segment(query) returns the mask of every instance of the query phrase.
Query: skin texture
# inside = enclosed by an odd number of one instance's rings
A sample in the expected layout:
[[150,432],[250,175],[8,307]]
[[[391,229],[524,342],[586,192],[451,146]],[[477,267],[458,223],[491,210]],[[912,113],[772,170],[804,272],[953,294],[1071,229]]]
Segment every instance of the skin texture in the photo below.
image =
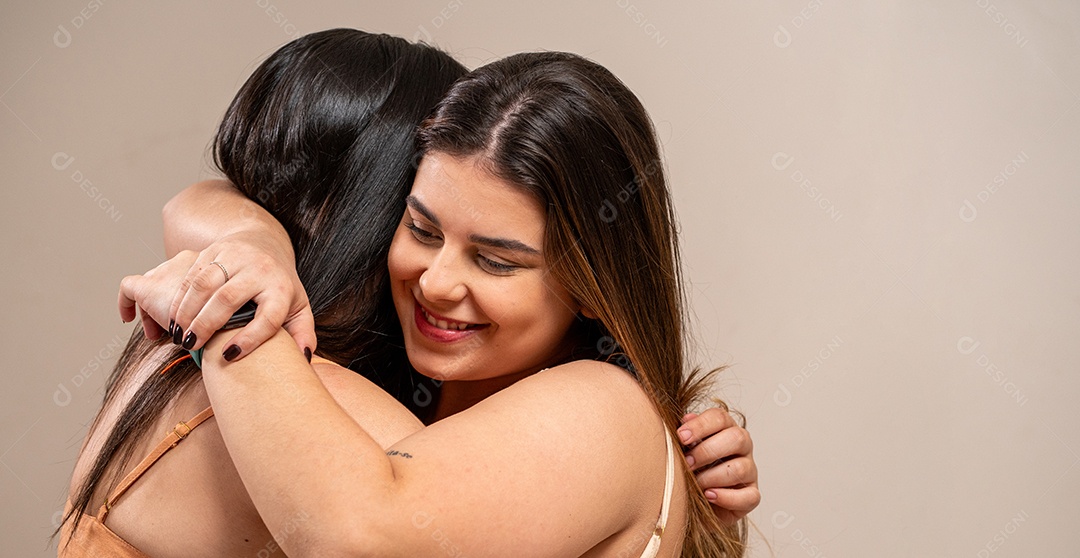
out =
[[[184,325],[184,332],[195,334],[196,341],[191,348],[200,348],[213,332],[221,328],[236,309],[249,300],[254,300],[260,305],[255,319],[240,331],[234,342],[242,351],[239,358],[284,327],[294,338],[301,349],[307,348],[314,352],[317,348],[313,316],[307,296],[295,271],[295,257],[290,239],[282,226],[267,212],[223,180],[209,180],[192,185],[170,200],[163,209],[166,254],[170,259],[182,249],[199,250],[198,257],[186,273],[174,295],[168,317]],[[232,267],[228,282],[214,260]],[[130,307],[130,300],[121,299],[121,308]],[[248,258],[253,252],[262,257]],[[147,335],[152,337],[152,328],[148,328]]]
[[753,456],[753,442],[748,431],[737,423],[730,413],[718,407],[712,407],[699,414],[693,413],[685,415],[677,434],[683,444],[689,446],[686,457],[715,512],[723,523],[733,523],[748,514],[760,503],[761,497],[757,482],[758,472]]
[[[413,194],[427,211],[428,224],[444,228],[417,235],[417,214],[410,214],[413,227],[395,241],[390,264],[398,303],[421,300],[456,315],[446,317],[484,325],[478,344],[452,343],[430,347],[415,363],[449,369],[449,384],[529,376],[393,445],[390,454],[336,404],[284,331],[240,361],[229,365],[219,355],[232,333],[216,335],[206,347],[203,378],[228,450],[257,507],[272,531],[292,531],[280,544],[293,555],[368,554],[378,556],[432,555],[449,539],[472,555],[569,555],[612,554],[616,547],[640,552],[659,514],[667,456],[664,427],[638,383],[621,368],[593,361],[577,361],[535,374],[568,348],[566,336],[575,312],[564,292],[548,283],[542,256],[512,274],[491,264],[494,257],[517,264],[508,253],[486,253],[477,237],[496,237],[539,246],[544,224],[540,210],[517,211],[529,198],[455,160],[433,161],[432,175],[471,186],[454,194],[444,181],[418,181]],[[677,551],[685,506],[681,477],[677,483],[664,555]],[[482,230],[446,211],[456,195],[459,202],[509,218],[484,223]],[[426,517],[438,522],[439,537],[415,537]],[[520,354],[500,360],[496,348]],[[448,400],[458,406],[468,399],[452,396]],[[501,315],[488,321],[493,308],[503,309]]]
[[[259,516],[229,456],[214,417],[201,425],[146,472],[112,509],[106,522],[107,526],[135,547],[154,557],[220,556],[257,555],[281,556],[277,544]],[[421,423],[388,395],[354,372],[317,358],[312,365],[315,376],[341,411],[367,431],[379,446],[387,447],[422,428]],[[174,399],[155,426],[141,438],[132,461],[122,472],[132,468],[180,421],[189,419],[210,404],[201,381]],[[91,464],[91,460],[127,400],[144,378],[155,371],[150,363],[123,388],[124,395],[104,411],[101,425],[87,438],[71,480],[73,488],[81,483]],[[92,501],[99,504],[111,491],[111,487],[97,491]],[[169,533],[183,533],[182,537],[162,536]]]
[[[488,174],[470,159],[462,160],[438,153],[424,157],[407,202],[408,207],[390,247],[389,264],[392,294],[404,334],[405,345],[412,365],[421,373],[444,382],[437,417],[449,416],[526,376],[564,360],[575,342],[567,334],[580,308],[561,285],[551,278],[542,254],[545,217],[539,203],[527,193]],[[467,331],[447,330],[448,323],[469,324]]]
[[[166,238],[176,234],[175,225],[185,222],[185,240],[204,243],[192,247],[204,249],[195,257],[161,266],[146,275],[126,277],[121,290],[121,312],[125,320],[135,319],[137,299],[146,319],[158,323],[167,324],[170,319],[170,303],[182,280],[204,273],[211,278],[224,279],[216,266],[207,267],[195,261],[224,261],[233,271],[249,267],[261,269],[263,283],[237,280],[236,275],[226,284],[232,295],[215,297],[213,303],[195,311],[201,320],[178,321],[185,329],[200,327],[216,328],[244,301],[259,294],[283,299],[288,306],[301,301],[306,305],[306,296],[294,290],[297,283],[291,261],[291,246],[286,237],[269,245],[270,254],[245,247],[245,240],[252,236],[277,239],[274,228],[267,226],[268,215],[260,216],[261,211],[224,181],[217,180],[194,185],[171,201],[165,212]],[[760,498],[749,435],[721,409],[710,409],[697,416],[689,415],[680,431],[689,432],[688,444],[699,458],[694,466],[704,489],[710,489],[717,494],[714,509],[721,519],[733,520],[744,515],[756,506]],[[257,337],[250,327],[230,332],[234,343],[247,344]],[[708,474],[715,455],[724,457],[725,475]],[[201,207],[206,203],[220,212],[242,217],[231,220],[218,219]],[[209,289],[197,293],[204,304],[219,291]],[[204,318],[210,310],[222,316],[219,324]],[[133,488],[131,495],[144,490],[153,494],[155,489],[140,485]],[[284,269],[273,267],[283,260],[289,260],[289,267]],[[223,301],[231,298],[238,301],[229,309]],[[232,227],[220,234],[213,230],[227,226]],[[200,346],[210,335],[200,333]],[[120,522],[113,515],[109,521],[112,526]],[[499,431],[499,438],[507,437],[506,431]],[[154,300],[165,300],[164,304],[155,305]],[[268,462],[275,463],[277,457],[268,457]],[[187,297],[196,295],[190,290],[186,290]],[[250,345],[246,345],[245,354],[250,353]],[[194,436],[186,444],[198,439]],[[290,332],[296,338],[294,327]]]
[[[283,332],[253,352],[250,358],[230,364],[215,355],[203,366],[206,382],[226,443],[261,515],[273,530],[293,526],[294,534],[281,544],[293,556],[362,554],[372,556],[439,555],[446,539],[469,556],[535,556],[612,555],[627,547],[638,553],[645,545],[640,533],[651,532],[661,504],[666,453],[662,426],[636,382],[620,368],[598,362],[580,361],[533,375],[471,407],[393,445],[390,457],[333,403],[291,341]],[[676,552],[685,502],[679,480],[663,556]],[[217,349],[228,343],[228,331],[213,338],[208,346]]]

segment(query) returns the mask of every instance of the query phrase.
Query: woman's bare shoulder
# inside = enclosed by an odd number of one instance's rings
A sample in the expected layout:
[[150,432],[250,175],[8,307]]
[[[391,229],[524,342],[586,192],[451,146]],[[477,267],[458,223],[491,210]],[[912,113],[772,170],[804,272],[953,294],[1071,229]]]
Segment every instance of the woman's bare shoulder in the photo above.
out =
[[633,376],[624,369],[609,363],[592,360],[577,360],[546,369],[518,383],[514,387],[532,389],[548,389],[560,393],[567,392],[576,394],[571,402],[589,402],[591,408],[601,405],[610,405],[620,413],[628,410],[643,411],[646,416],[658,416],[652,404],[641,386]]
[[[653,528],[663,494],[667,458],[663,424],[644,392],[626,371],[602,362],[579,361],[547,369],[519,381],[467,409],[439,421],[397,444],[394,449],[418,457],[400,460],[395,467],[415,484],[417,494],[446,493],[446,501],[470,501],[468,518],[462,518],[459,526],[449,514],[439,515],[445,532],[467,533],[469,522],[488,521],[488,514],[510,509],[528,509],[530,514],[545,518],[543,529],[531,524],[525,531],[509,530],[512,539],[499,543],[519,548],[526,544],[553,546],[555,539],[566,546],[566,555],[580,555],[603,540],[608,549],[636,546],[635,533]],[[446,487],[447,472],[459,472],[452,487]],[[473,535],[460,534],[464,545]]]
[[663,426],[653,404],[637,381],[625,370],[609,363],[587,360],[578,360],[547,369],[522,380],[481,402],[476,408],[501,408],[507,412],[545,417],[545,423],[552,428],[560,424],[569,432],[577,432],[573,438],[590,444],[601,443],[603,439],[618,439],[610,450],[632,455],[647,447],[653,447],[652,436],[643,437],[642,433],[654,433],[658,438],[663,432]]

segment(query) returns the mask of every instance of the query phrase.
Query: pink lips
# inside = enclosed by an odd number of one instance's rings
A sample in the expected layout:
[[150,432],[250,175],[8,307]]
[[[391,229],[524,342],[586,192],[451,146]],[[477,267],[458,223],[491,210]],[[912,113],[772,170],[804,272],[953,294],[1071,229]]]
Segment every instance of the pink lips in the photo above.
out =
[[[434,341],[442,343],[450,343],[461,340],[474,334],[487,325],[478,328],[463,330],[451,330],[438,328],[428,322],[419,303],[415,301],[414,306],[414,321],[419,332],[424,336]],[[438,318],[438,315],[429,312],[432,316]]]

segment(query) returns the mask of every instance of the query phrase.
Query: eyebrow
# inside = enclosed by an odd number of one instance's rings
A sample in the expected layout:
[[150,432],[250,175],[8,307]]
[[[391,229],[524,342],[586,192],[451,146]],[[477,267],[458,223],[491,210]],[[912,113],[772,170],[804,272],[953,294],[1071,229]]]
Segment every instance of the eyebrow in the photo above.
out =
[[[520,241],[516,240],[484,236],[473,234],[469,236],[470,242],[490,247],[497,248],[534,255],[543,255],[540,251]],[[407,206],[418,212],[438,227],[442,226],[431,210],[428,208],[413,195],[409,195],[406,199]]]
[[516,240],[487,237],[473,234],[469,236],[469,240],[474,243],[496,248],[525,253],[532,255],[542,255],[540,251],[528,245]]
[[429,209],[413,195],[409,195],[406,199],[407,206],[415,210],[421,214],[435,225],[441,227],[441,225],[439,221]]

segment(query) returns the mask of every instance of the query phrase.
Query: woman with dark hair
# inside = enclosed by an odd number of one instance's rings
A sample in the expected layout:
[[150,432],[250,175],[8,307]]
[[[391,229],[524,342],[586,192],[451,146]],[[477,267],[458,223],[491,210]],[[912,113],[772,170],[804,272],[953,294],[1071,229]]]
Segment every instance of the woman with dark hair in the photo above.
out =
[[[182,197],[226,196],[220,215],[204,207],[199,217],[215,220],[215,230],[188,226],[190,219],[175,219],[176,202],[166,211],[167,251],[175,255],[180,247],[272,245],[286,256],[289,274],[281,274],[279,266],[262,270],[250,265],[235,273],[230,285],[242,285],[253,275],[264,282],[280,275],[297,287],[304,311],[274,305],[279,298],[257,296],[263,321],[291,316],[290,329],[312,349],[317,331],[321,357],[314,369],[337,403],[385,448],[422,425],[344,365],[377,382],[420,415],[427,411],[436,385],[409,370],[401,346],[401,333],[387,289],[385,259],[413,174],[413,128],[464,69],[441,51],[390,37],[342,29],[308,35],[279,49],[254,72],[229,107],[215,140],[214,160],[231,183],[205,183],[189,189]],[[156,334],[154,321],[143,320],[151,341],[133,336],[107,386],[105,404],[94,421],[76,465],[60,548],[61,555],[277,555],[277,544],[257,515],[223,446],[196,368]],[[712,409],[687,425],[696,440],[726,427],[725,416]],[[190,267],[196,255],[185,251],[150,274],[167,275],[172,266]],[[184,537],[162,536],[157,526],[168,523]],[[151,450],[160,432],[170,432],[167,445]],[[168,449],[182,439],[187,440],[183,451]],[[273,533],[279,540],[291,531],[286,527]],[[195,425],[201,432],[186,438]]]
[[[247,286],[229,285],[243,267],[223,257],[240,251],[204,251],[188,288],[171,306],[150,278],[126,278],[122,295],[159,320],[172,313],[174,339],[203,352],[204,380],[236,467],[261,515],[272,529],[292,529],[282,546],[296,555],[536,555],[740,556],[746,544],[745,520],[724,526],[696,485],[691,466],[673,452],[672,436],[685,409],[702,398],[708,375],[686,368],[684,350],[684,305],[673,211],[651,123],[636,97],[606,69],[572,54],[521,54],[485,66],[456,83],[419,131],[421,161],[388,255],[389,281],[411,366],[441,384],[431,425],[386,449],[333,401],[285,330],[255,349],[252,337],[207,334]],[[733,469],[753,465],[744,429],[723,428],[741,439],[732,453],[698,453],[702,466],[718,456],[733,455],[716,474],[746,481],[726,484],[748,510],[757,504],[756,474]]]
[[[394,310],[378,293],[386,287],[385,256],[414,172],[412,161],[414,128],[465,69],[444,52],[393,37],[339,28],[304,36],[275,51],[249,78],[230,105],[215,140],[215,162],[236,189],[261,206],[229,217],[237,227],[261,218],[291,244],[314,316],[314,326],[325,361],[314,369],[341,409],[386,447],[423,425],[382,390],[363,388],[369,383],[345,365],[394,389],[405,368]],[[153,341],[134,334],[107,384],[104,405],[94,420],[76,464],[59,549],[62,556],[277,556],[282,531],[270,532],[259,517],[224,447],[197,369],[184,350],[155,335]],[[211,241],[188,229],[185,241],[205,246]],[[197,427],[199,431],[179,450],[171,448]],[[269,236],[248,236],[255,244]],[[166,441],[154,448],[166,431]]]

